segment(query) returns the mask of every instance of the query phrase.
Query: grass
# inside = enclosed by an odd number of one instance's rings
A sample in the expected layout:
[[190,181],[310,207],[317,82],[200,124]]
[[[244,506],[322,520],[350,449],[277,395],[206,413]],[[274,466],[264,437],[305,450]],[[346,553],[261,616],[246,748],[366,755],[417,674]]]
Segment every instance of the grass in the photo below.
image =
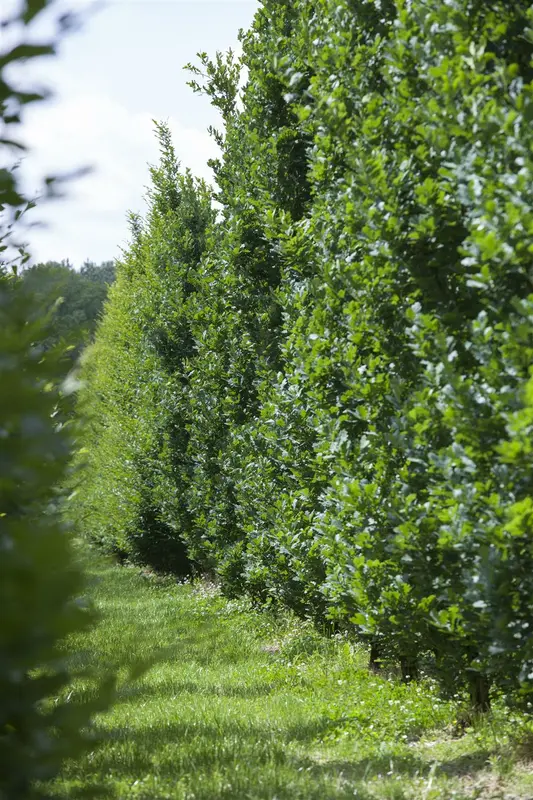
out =
[[[102,616],[98,627],[68,644],[86,652],[84,658],[119,671],[122,677],[115,706],[95,721],[99,740],[82,760],[68,764],[52,789],[60,798],[171,798],[177,800],[321,800],[351,798],[362,800],[456,800],[533,798],[533,782],[527,744],[533,728],[528,720],[497,706],[491,718],[476,724],[457,739],[453,734],[457,705],[440,700],[430,681],[408,686],[370,674],[366,669],[366,654],[343,639],[327,640],[301,621],[254,612],[246,603],[225,600],[209,585],[184,585],[99,561],[91,562],[92,594]],[[136,683],[124,679],[128,667],[157,653],[158,661]],[[91,693],[89,686],[78,685],[70,696],[81,701]]]

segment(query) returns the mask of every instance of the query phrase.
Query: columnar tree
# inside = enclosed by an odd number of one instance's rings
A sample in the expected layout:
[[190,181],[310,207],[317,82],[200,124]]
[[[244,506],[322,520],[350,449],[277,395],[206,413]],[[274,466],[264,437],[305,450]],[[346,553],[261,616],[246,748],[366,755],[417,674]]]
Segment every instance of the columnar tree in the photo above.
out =
[[86,472],[78,487],[73,512],[89,535],[119,553],[137,558],[160,568],[186,573],[191,568],[182,542],[190,525],[187,501],[190,466],[187,459],[187,429],[189,418],[188,383],[189,361],[194,358],[196,346],[191,330],[191,309],[198,282],[198,268],[213,215],[208,188],[179,169],[167,125],[156,124],[161,153],[160,165],[152,168],[146,219],[131,215],[131,242],[117,266],[117,274],[96,339],[85,355],[81,376],[85,384],[79,404],[90,421],[80,437],[79,459],[86,462]]

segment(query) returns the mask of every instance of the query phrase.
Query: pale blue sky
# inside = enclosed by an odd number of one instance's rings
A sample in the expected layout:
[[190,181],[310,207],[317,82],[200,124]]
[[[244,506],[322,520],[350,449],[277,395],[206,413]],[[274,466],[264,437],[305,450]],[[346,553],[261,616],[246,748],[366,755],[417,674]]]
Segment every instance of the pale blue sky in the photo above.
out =
[[23,135],[31,149],[23,168],[30,184],[35,186],[39,175],[93,164],[95,171],[68,188],[68,200],[57,201],[40,209],[38,216],[47,222],[45,230],[32,230],[30,245],[34,261],[68,258],[78,267],[86,257],[96,262],[115,257],[127,238],[126,209],[142,211],[144,188],[148,180],[147,162],[157,161],[157,147],[152,131],[152,118],[169,120],[180,161],[202,177],[211,177],[205,161],[217,151],[205,129],[218,120],[207,99],[194,95],[186,85],[187,75],[182,66],[195,59],[196,52],[236,49],[238,29],[250,26],[257,4],[256,0],[114,0],[86,21],[81,32],[71,35],[62,45],[59,57],[41,65],[38,77],[51,85],[56,94],[54,100],[28,111]]

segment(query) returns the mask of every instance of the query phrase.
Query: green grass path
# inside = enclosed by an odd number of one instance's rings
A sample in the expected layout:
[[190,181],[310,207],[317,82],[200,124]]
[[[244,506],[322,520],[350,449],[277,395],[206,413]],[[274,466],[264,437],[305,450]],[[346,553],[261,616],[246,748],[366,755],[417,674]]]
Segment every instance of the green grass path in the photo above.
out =
[[[299,621],[254,612],[244,603],[227,602],[211,587],[182,585],[141,575],[138,570],[91,562],[92,592],[102,618],[97,628],[72,643],[97,664],[126,667],[159,651],[161,659],[138,682],[121,684],[117,704],[96,721],[101,740],[82,761],[68,764],[53,790],[62,798],[171,798],[176,800],[325,800],[332,798],[440,800],[482,798],[533,798],[533,780],[527,759],[510,742],[510,736],[530,723],[497,710],[493,719],[454,739],[452,732],[456,705],[440,701],[430,683],[407,687],[369,674],[364,667],[366,655],[344,641],[328,641]],[[79,685],[71,696],[78,699],[88,688]]]

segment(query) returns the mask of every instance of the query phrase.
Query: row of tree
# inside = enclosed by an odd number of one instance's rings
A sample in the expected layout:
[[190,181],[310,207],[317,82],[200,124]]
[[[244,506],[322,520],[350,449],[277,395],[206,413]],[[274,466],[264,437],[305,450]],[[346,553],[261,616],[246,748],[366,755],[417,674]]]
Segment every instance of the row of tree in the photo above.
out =
[[115,280],[115,266],[113,261],[108,261],[98,264],[87,260],[77,271],[67,259],[61,262],[50,261],[35,264],[22,270],[20,276],[28,289],[35,297],[36,302],[45,308],[50,304],[51,298],[55,299],[55,306],[53,310],[49,336],[45,344],[49,347],[56,345],[60,342],[77,343],[71,352],[71,357],[74,362],[83,348],[92,338],[101,315],[109,287]]
[[192,68],[192,89],[208,94],[224,120],[224,131],[213,131],[222,153],[213,164],[217,186],[215,205],[205,184],[180,171],[166,126],[157,126],[162,160],[153,169],[147,216],[131,218],[131,244],[121,263],[96,340],[85,356],[80,407],[90,420],[80,441],[79,459],[85,466],[71,512],[90,536],[121,555],[183,574],[193,569],[216,571],[226,592],[282,604],[307,617],[340,626],[371,646],[371,659],[399,661],[406,679],[417,674],[419,658],[430,653],[443,686],[452,692],[468,686],[474,704],[486,709],[492,684],[516,701],[533,689],[533,446],[533,306],[531,259],[533,251],[533,18],[527,0],[459,0],[428,5],[424,0],[263,0],[250,30],[241,36],[248,82],[239,93],[240,66],[230,54]]

